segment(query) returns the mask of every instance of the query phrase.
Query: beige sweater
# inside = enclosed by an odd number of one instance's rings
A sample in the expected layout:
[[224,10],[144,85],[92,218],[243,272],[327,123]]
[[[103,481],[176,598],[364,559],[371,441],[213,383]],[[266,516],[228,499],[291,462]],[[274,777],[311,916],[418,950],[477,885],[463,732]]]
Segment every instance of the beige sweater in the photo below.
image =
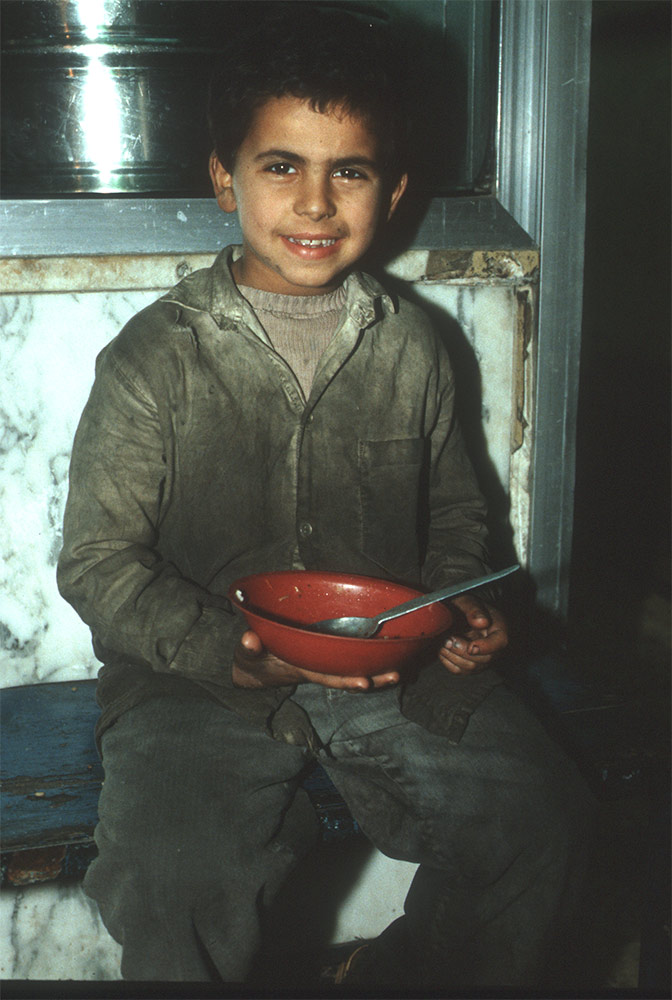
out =
[[343,286],[328,294],[295,296],[274,293],[240,285],[239,291],[253,308],[273,347],[293,371],[303,391],[304,398],[308,399],[319,360],[339,326],[347,294]]

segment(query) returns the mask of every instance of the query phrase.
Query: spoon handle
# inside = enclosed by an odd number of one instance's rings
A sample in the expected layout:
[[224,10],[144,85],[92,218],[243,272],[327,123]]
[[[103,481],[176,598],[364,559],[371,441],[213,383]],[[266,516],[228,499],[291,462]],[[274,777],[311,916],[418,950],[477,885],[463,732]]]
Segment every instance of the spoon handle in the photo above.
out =
[[389,620],[422,608],[436,602],[450,598],[500,579],[511,574],[520,568],[517,563],[509,567],[472,580],[451,585],[440,590],[421,596],[375,616],[375,621],[380,625]]

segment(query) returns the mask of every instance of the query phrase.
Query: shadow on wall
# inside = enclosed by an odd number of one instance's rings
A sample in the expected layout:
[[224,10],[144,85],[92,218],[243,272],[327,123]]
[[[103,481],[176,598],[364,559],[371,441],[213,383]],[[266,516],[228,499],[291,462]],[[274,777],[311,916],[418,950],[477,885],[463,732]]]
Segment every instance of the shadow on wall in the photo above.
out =
[[491,558],[495,566],[509,565],[517,561],[512,530],[509,522],[510,500],[489,454],[483,423],[483,392],[480,368],[473,348],[458,321],[440,307],[417,294],[412,284],[397,281],[385,275],[386,286],[411,302],[416,303],[431,320],[449,355],[455,376],[456,392],[456,411],[468,453],[475,470],[480,488],[487,500]]

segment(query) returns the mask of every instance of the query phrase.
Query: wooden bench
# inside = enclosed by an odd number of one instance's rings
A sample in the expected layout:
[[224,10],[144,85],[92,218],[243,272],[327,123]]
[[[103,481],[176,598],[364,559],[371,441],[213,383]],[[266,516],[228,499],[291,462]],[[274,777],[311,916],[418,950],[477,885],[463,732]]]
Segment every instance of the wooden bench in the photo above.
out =
[[[103,770],[94,742],[94,728],[99,712],[95,699],[95,679],[86,681],[46,683],[9,688],[1,691],[1,761],[0,765],[2,821],[0,836],[3,882],[18,885],[83,874],[96,852],[93,837]],[[579,763],[594,789],[601,798],[619,797],[643,787],[652,762],[650,748],[634,733],[630,707],[610,701],[572,680],[561,662],[552,657],[532,663],[525,680],[526,691]],[[316,764],[303,783],[317,812],[323,841],[342,840],[360,832],[356,823],[325,772]]]
[[[3,884],[21,885],[83,875],[96,853],[93,831],[97,821],[97,804],[104,772],[94,742],[94,728],[99,712],[95,699],[95,679],[72,682],[45,683],[4,689],[1,693],[1,761],[0,765],[2,822],[0,840]],[[326,841],[342,840],[359,832],[357,825],[322,768],[316,765],[303,781],[320,821],[322,839]]]

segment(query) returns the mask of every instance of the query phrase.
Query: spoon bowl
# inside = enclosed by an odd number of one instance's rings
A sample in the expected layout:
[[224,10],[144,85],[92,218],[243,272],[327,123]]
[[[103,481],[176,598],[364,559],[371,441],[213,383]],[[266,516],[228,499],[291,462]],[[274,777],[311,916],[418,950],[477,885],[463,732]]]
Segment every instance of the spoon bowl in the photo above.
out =
[[519,564],[461,583],[443,588],[437,591],[414,598],[373,617],[363,616],[345,616],[319,621],[309,627],[313,631],[327,634],[357,638],[371,638],[377,633],[383,623],[447,599],[488,584],[507,576],[519,569]]

